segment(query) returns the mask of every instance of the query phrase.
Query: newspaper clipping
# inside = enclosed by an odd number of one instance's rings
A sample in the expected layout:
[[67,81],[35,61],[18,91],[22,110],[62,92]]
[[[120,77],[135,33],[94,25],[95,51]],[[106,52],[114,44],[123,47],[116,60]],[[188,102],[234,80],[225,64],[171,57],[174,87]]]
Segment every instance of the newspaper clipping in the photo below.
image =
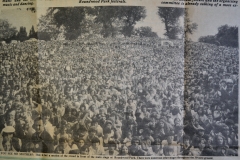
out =
[[240,12],[238,0],[60,0],[0,0],[0,159],[134,159],[224,159],[229,158],[238,160],[239,150],[239,96],[238,92],[239,64],[239,45],[238,32]]

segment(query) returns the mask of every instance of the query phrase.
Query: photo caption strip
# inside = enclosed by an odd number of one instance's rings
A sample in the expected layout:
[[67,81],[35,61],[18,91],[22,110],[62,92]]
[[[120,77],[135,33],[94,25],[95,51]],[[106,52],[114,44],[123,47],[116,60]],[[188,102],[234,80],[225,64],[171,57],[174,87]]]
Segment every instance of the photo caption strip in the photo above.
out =
[[238,0],[176,0],[170,1],[164,0],[166,1],[162,1],[161,4],[166,5],[172,5],[189,6],[196,6],[213,7],[237,7],[238,5]]
[[209,157],[191,156],[168,156],[164,157],[156,156],[148,157],[150,156],[143,156],[139,157],[135,156],[115,156],[97,155],[87,155],[69,154],[57,154],[39,153],[32,153],[14,152],[6,152],[2,151],[1,150],[0,155],[5,156],[10,156],[17,157],[15,156],[33,157],[38,158],[42,157],[47,158],[70,158],[75,159],[79,158],[94,159],[172,159],[176,160],[189,159],[194,159],[198,160],[200,159],[205,160],[210,159],[214,159],[213,157]]

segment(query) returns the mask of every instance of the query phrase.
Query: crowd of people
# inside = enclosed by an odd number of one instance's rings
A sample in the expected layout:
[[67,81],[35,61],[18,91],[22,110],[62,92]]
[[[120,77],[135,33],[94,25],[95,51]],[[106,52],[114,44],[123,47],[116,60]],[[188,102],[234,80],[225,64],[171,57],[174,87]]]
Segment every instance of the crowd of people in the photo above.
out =
[[51,41],[25,42],[1,46],[0,61],[0,132],[0,151],[47,153],[93,155],[136,156],[176,156],[180,155],[193,156],[237,156],[238,146],[238,67],[239,61],[237,49],[217,46],[209,44],[191,42],[186,46],[183,41],[172,41],[173,45],[163,46],[155,44],[159,39],[144,41],[140,39],[136,42],[132,38],[116,39],[100,39],[88,42],[83,40],[65,41]]

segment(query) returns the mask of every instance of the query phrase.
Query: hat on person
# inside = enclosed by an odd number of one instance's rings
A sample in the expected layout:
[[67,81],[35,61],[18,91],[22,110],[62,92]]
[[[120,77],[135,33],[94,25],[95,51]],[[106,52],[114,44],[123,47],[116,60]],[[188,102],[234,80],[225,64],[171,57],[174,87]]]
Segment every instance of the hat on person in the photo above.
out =
[[3,128],[2,132],[7,133],[14,133],[15,131],[14,127],[10,126],[5,126],[7,127]]

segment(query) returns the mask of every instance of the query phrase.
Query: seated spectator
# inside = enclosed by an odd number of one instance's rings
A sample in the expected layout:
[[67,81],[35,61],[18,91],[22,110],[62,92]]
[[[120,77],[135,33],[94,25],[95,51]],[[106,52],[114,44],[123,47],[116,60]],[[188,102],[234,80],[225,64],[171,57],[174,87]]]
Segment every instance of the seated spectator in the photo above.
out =
[[146,155],[146,151],[144,151],[141,147],[140,143],[140,139],[137,137],[133,137],[131,146],[129,146],[128,151],[129,149],[129,154],[132,156],[142,156]]
[[21,139],[17,138],[14,134],[15,134],[15,130],[14,127],[10,126],[6,126],[5,129],[4,127],[1,134],[2,138],[2,142],[1,146],[2,150],[8,151],[7,150],[11,151],[15,151],[19,152],[21,149]]
[[104,149],[101,145],[100,147],[100,140],[96,137],[94,138],[93,138],[91,142],[92,144],[89,148],[89,155],[104,155],[105,153]]
[[108,155],[115,156],[119,154],[117,150],[116,151],[117,146],[116,142],[112,140],[113,141],[109,141],[108,144],[108,148],[105,152],[105,155]]
[[123,145],[122,145],[119,151],[118,157],[119,156],[130,156],[128,152],[129,152],[129,150],[127,146]]

